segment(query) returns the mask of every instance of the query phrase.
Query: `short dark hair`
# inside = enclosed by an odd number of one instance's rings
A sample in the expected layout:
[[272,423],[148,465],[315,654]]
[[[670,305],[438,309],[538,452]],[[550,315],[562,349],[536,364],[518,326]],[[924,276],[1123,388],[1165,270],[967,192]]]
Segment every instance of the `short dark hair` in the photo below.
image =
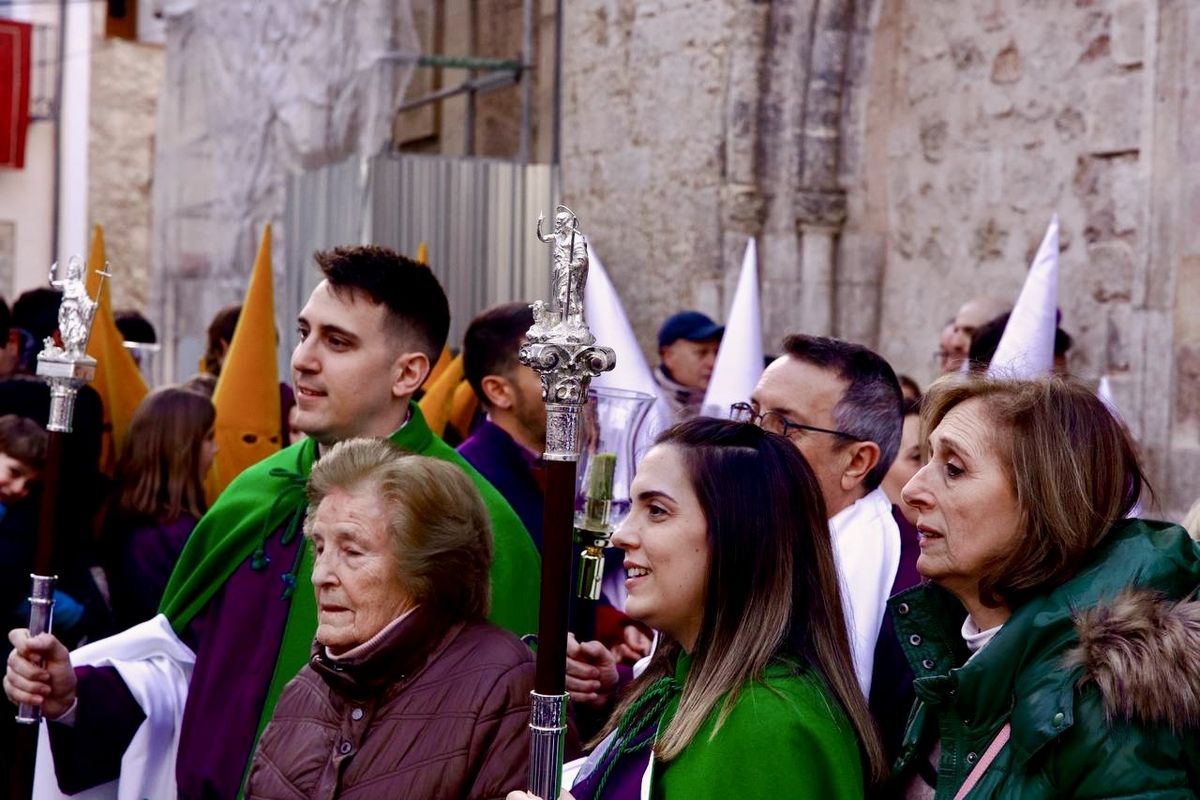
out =
[[142,314],[136,310],[130,309],[114,311],[114,320],[125,341],[147,344],[157,343],[157,336],[153,324]]
[[981,401],[1002,467],[1013,487],[1020,518],[1018,544],[986,566],[979,583],[980,598],[986,605],[1016,607],[1028,599],[1071,578],[1113,527],[1135,508],[1147,483],[1133,441],[1125,427],[1089,386],[1075,379],[1054,377],[1035,380],[995,379],[977,375],[946,375],[929,388],[921,414],[921,439],[923,443],[953,408],[972,399]]
[[62,292],[50,288],[40,287],[23,292],[12,306],[12,325],[22,328],[30,333],[40,348],[45,339],[52,336],[59,326],[58,313],[62,298]]
[[29,418],[13,414],[0,415],[0,452],[40,472],[44,469],[48,439],[48,433],[42,426]]
[[6,340],[9,332],[12,326],[12,314],[8,304],[3,297],[0,297],[0,335]]
[[881,451],[879,461],[866,476],[864,487],[868,493],[880,485],[898,453],[903,426],[902,395],[896,375],[886,360],[863,345],[833,338],[798,334],[785,336],[782,345],[785,354],[817,367],[834,372],[849,385],[833,410],[836,428],[863,441],[875,442]]
[[374,245],[361,245],[316,252],[314,257],[335,296],[346,290],[364,294],[372,303],[384,305],[388,312],[389,326],[394,334],[414,345],[429,358],[431,365],[436,363],[446,343],[450,322],[449,304],[443,288],[429,267],[385,247]]
[[482,380],[489,375],[509,377],[519,365],[517,356],[520,345],[533,323],[533,313],[529,304],[520,302],[495,306],[483,311],[470,322],[464,336],[462,352],[464,376],[483,405],[490,406],[482,387]]

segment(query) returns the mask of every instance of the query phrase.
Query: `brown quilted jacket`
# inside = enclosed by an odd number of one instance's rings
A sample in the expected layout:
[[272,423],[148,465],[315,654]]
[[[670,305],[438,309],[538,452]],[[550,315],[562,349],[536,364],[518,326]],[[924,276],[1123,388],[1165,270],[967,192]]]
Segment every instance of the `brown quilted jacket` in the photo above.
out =
[[257,748],[246,788],[246,797],[266,800],[411,798],[455,800],[502,798],[527,784],[530,702],[534,668],[532,653],[514,635],[484,622],[450,623],[425,608],[419,608],[351,657],[332,662],[318,644],[310,663],[286,687]]

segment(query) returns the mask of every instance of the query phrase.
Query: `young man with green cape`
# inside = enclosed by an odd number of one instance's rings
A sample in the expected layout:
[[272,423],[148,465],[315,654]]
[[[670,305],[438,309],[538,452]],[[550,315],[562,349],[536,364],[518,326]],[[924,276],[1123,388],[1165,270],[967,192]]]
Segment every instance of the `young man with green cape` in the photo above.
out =
[[[22,677],[10,666],[6,688],[15,702],[42,693],[59,787],[70,794],[120,777],[123,797],[131,780],[150,791],[170,780],[160,764],[157,775],[136,776],[137,770],[154,773],[154,761],[174,761],[174,776],[181,798],[232,798],[238,793],[258,735],[269,720],[281,690],[308,660],[317,622],[311,580],[312,555],[300,531],[306,509],[305,484],[315,458],[335,442],[356,437],[387,437],[404,449],[456,463],[477,483],[490,513],[495,550],[491,621],[519,635],[536,631],[540,570],[537,549],[516,515],[495,489],[430,430],[413,399],[445,343],[449,326],[449,303],[429,269],[381,247],[365,246],[316,254],[324,276],[298,317],[301,340],[291,358],[298,413],[294,423],[311,437],[248,469],[226,489],[195,529],[168,585],[159,616],[142,643],[120,643],[95,666],[72,667],[66,652],[49,634],[34,640],[13,633],[18,652],[45,659],[40,670],[27,661],[17,665],[29,673]],[[121,660],[130,653],[149,653],[156,670],[148,678]],[[173,632],[185,647],[146,645]],[[165,745],[158,731],[178,731],[178,742]],[[163,653],[177,651],[186,655],[163,666]],[[128,752],[140,748],[152,756],[139,759]],[[165,674],[182,676],[169,686]]]

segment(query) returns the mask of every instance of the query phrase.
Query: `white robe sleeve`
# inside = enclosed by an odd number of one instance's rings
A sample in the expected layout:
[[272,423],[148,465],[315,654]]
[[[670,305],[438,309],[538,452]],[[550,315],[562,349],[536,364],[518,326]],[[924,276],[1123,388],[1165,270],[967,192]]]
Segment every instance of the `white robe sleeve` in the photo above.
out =
[[[176,799],[175,762],[179,736],[195,655],[175,634],[165,616],[161,615],[116,635],[87,645],[71,653],[73,666],[112,666],[118,671],[146,716],[122,758],[120,779],[70,796],[70,800],[141,800],[145,798]],[[58,789],[47,731],[43,729],[39,735],[34,797],[49,800],[69,800]]]

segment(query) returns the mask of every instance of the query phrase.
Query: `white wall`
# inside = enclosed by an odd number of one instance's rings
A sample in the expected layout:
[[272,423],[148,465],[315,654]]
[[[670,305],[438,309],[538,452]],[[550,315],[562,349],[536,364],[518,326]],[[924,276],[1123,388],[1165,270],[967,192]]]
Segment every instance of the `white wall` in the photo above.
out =
[[[0,170],[0,220],[14,222],[16,227],[15,265],[11,285],[0,285],[0,291],[10,302],[23,291],[46,283],[50,265],[58,258],[77,253],[86,257],[88,244],[87,173],[87,128],[91,30],[90,9],[87,3],[69,2],[65,53],[63,129],[62,142],[64,156],[60,196],[62,201],[58,247],[51,242],[54,212],[53,191],[55,159],[53,122],[41,121],[31,123],[27,135],[25,166],[23,170]],[[58,25],[58,4],[34,2],[14,2],[10,9],[13,18],[36,23]]]

